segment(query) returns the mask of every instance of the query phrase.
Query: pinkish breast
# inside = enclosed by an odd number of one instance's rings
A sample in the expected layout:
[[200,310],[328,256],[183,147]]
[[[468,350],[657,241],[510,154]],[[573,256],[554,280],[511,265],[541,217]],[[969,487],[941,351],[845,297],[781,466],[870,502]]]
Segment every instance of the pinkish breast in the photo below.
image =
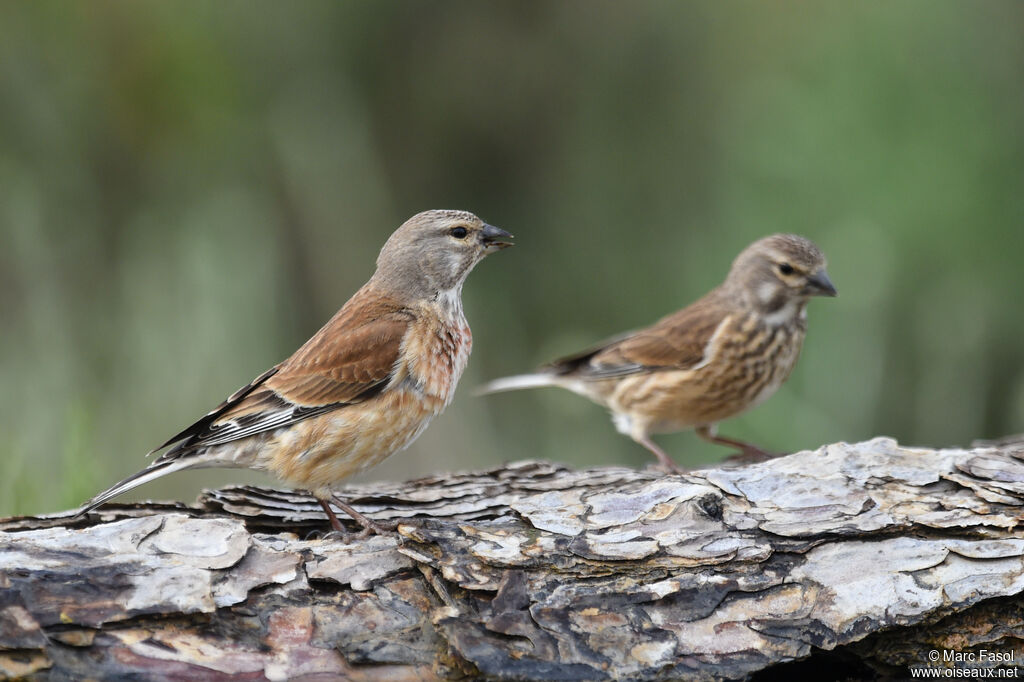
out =
[[452,399],[458,382],[467,364],[472,346],[472,334],[464,318],[460,315],[456,317],[423,316],[415,321],[406,338],[403,356],[408,376],[422,393],[439,399],[441,408],[448,405]]

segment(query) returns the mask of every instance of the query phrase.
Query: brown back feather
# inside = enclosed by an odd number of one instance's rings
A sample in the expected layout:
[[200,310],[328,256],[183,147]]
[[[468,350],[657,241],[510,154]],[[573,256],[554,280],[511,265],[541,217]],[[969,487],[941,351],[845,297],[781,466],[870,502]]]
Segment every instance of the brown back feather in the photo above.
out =
[[265,431],[284,427],[319,414],[367,399],[383,390],[391,379],[408,326],[413,317],[411,312],[397,302],[364,287],[322,328],[289,358],[234,394],[213,412],[181,432],[162,447],[178,442],[177,446],[162,455],[157,461],[179,458],[206,446],[229,442]]
[[713,292],[697,302],[660,320],[652,326],[610,341],[596,349],[557,361],[549,367],[558,374],[577,374],[582,378],[599,379],[662,369],[687,369],[702,362],[707,344],[729,311],[720,304],[717,294]]
[[295,405],[312,406],[354,402],[369,389],[387,381],[391,376],[400,353],[401,345],[413,316],[409,309],[392,300],[378,296],[367,296],[362,289],[313,337],[280,366],[279,370],[265,386]]

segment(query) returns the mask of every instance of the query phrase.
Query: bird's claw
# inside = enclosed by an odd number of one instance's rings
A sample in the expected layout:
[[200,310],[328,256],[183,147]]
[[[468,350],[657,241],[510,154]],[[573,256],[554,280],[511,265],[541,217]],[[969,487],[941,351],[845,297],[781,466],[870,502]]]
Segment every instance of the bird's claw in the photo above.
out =
[[365,539],[372,535],[387,535],[393,533],[397,530],[398,525],[398,521],[369,521],[369,524],[364,525],[362,530],[354,535],[356,539]]
[[350,544],[360,538],[358,533],[351,533],[346,531],[332,530],[323,535],[322,539],[326,541],[337,541],[346,544]]
[[647,469],[667,475],[679,475],[687,473],[689,470],[680,466],[674,462],[666,462],[658,461],[649,464]]
[[346,545],[367,539],[372,535],[388,535],[397,531],[398,521],[371,521],[367,520],[369,525],[363,525],[361,530],[354,532],[350,532],[343,529],[334,529],[326,531],[313,530],[306,536],[306,540],[339,541]]
[[339,542],[342,544],[350,544],[365,539],[376,531],[369,529],[364,529],[358,532],[349,532],[345,530],[333,529],[329,531],[313,531],[306,535],[306,541],[316,540],[324,542]]
[[319,530],[313,530],[307,533],[304,537],[305,541],[339,541],[347,542],[347,539],[352,535],[343,530],[332,529],[327,531]]
[[767,461],[779,457],[783,456],[787,453],[778,453],[766,451],[753,447],[743,448],[738,452],[726,458],[723,462],[727,464],[744,465],[753,464]]

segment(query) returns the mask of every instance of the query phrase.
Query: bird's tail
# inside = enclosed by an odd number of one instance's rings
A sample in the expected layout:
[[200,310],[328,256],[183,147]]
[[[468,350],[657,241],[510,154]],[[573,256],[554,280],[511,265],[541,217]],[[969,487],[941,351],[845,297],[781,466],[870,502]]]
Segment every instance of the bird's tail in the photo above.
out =
[[130,476],[89,500],[75,515],[76,518],[82,516],[100,505],[113,498],[155,479],[176,471],[196,466],[195,458],[187,457],[154,462],[148,467]]
[[561,385],[556,376],[548,373],[533,373],[500,378],[487,383],[480,387],[474,392],[478,395],[483,395],[501,392],[548,386],[557,386]]

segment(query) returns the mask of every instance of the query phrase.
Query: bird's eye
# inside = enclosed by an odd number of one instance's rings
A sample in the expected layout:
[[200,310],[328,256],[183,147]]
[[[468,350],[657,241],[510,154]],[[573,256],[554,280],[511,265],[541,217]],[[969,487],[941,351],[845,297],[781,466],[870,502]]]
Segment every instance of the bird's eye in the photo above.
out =
[[450,231],[450,235],[458,239],[464,239],[468,234],[468,230],[464,227],[459,226],[451,229]]
[[786,263],[782,263],[778,265],[778,271],[784,275],[788,275],[793,274],[794,268],[790,264]]

